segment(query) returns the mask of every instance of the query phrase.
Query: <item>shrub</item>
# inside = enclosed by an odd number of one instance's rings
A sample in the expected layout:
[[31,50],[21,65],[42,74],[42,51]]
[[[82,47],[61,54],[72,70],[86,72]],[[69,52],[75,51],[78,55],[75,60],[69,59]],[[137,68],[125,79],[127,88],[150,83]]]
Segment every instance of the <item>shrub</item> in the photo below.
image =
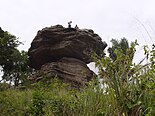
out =
[[154,48],[150,51],[148,51],[145,46],[145,53],[149,61],[149,63],[144,65],[139,64],[137,65],[132,63],[131,57],[130,56],[130,52],[135,50],[135,47],[136,43],[135,43],[128,49],[127,50],[127,55],[118,50],[113,51],[117,54],[117,59],[113,61],[110,57],[106,57],[99,59],[95,58],[96,63],[99,68],[99,76],[103,78],[103,85],[106,85],[104,94],[102,95],[106,98],[105,105],[103,108],[105,113],[105,115],[110,115],[114,116],[116,115],[123,116],[121,115],[129,116],[134,115],[138,116],[145,115],[155,115],[155,98],[154,100],[155,95],[153,94],[155,91],[155,62],[155,52]]

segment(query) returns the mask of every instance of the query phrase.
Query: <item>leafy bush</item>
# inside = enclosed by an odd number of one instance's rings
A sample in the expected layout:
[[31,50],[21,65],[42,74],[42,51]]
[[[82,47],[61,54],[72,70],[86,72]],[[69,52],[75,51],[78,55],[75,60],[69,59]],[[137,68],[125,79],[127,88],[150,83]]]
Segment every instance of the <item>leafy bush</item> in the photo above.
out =
[[0,91],[4,91],[10,88],[12,86],[10,84],[3,82],[1,83],[0,84]]
[[45,104],[44,101],[43,93],[39,91],[35,91],[32,95],[33,99],[32,97],[32,106],[30,108],[30,113],[34,116],[40,116],[44,115],[44,113],[43,109]]
[[0,91],[0,113],[1,111],[0,115],[3,116],[27,116],[28,113],[27,112],[29,108],[29,104],[31,104],[32,95],[32,91],[21,91],[13,89],[9,89],[5,91]]

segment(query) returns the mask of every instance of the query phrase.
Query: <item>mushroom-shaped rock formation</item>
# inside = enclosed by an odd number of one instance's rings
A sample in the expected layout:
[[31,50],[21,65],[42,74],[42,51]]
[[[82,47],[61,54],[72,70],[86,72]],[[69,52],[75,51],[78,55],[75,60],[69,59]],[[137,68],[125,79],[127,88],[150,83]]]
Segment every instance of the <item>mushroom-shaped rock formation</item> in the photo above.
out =
[[51,62],[54,62],[64,57],[69,57],[78,59],[84,61],[85,63],[89,63],[92,61],[91,56],[92,53],[94,52],[98,54],[98,55],[101,54],[107,45],[106,43],[102,42],[100,37],[91,30],[85,29],[65,28],[64,27],[60,25],[56,25],[56,26],[47,27],[38,32],[32,43],[28,53],[29,54],[30,66],[36,69],[40,69],[43,64]]
[[31,67],[39,70],[39,71],[31,77],[36,81],[37,81],[43,78],[40,74],[39,72],[44,72],[42,73],[48,77],[50,77],[57,76],[66,82],[71,82],[73,86],[82,85],[84,85],[86,81],[87,83],[93,77],[94,73],[88,68],[86,64],[91,62],[92,61],[91,57],[92,53],[96,53],[96,54],[100,55],[104,53],[103,51],[107,45],[105,42],[102,42],[101,38],[91,30],[86,29],[70,28],[64,28],[64,27],[60,25],[56,25],[56,26],[47,27],[38,32],[31,44],[31,46],[28,52]]

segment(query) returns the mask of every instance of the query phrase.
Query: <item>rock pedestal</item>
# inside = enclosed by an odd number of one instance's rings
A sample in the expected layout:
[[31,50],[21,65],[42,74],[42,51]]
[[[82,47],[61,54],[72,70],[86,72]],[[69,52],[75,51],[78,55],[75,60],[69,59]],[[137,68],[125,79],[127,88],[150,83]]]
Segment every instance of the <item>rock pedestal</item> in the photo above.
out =
[[34,81],[36,82],[40,81],[43,77],[44,74],[47,78],[51,78],[56,76],[63,80],[63,81],[67,83],[71,83],[71,85],[75,87],[80,86],[86,85],[85,84],[85,83],[91,80],[94,74],[93,71],[89,70],[89,69],[86,64],[82,61],[74,58],[69,58],[65,57],[55,62],[48,63],[43,65],[41,69],[41,73],[36,73],[33,78]]

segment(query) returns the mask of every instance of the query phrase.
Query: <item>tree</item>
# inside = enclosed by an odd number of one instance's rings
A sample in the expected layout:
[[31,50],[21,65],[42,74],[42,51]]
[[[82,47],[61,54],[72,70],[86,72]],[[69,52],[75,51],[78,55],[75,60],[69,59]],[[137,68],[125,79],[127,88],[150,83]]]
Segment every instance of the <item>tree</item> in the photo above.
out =
[[133,60],[133,58],[135,51],[130,51],[130,54],[128,54],[129,52],[127,51],[132,49],[128,49],[133,45],[133,43],[132,41],[129,47],[129,43],[127,39],[125,38],[123,38],[119,41],[115,39],[113,39],[111,40],[112,44],[112,47],[110,47],[109,46],[108,51],[110,55],[109,55],[112,60],[115,61],[117,59],[118,53],[117,55],[117,50],[118,50],[125,55],[130,55],[131,56],[131,60]]
[[28,58],[27,52],[23,51],[20,52],[17,48],[17,47],[22,43],[18,41],[18,37],[17,39],[14,35],[12,35],[6,31],[3,31],[0,27],[0,65],[4,74],[3,73],[2,79],[6,81],[13,82],[16,87],[20,82],[23,82],[26,78],[27,75],[31,72],[31,68],[28,65]]
[[10,69],[12,64],[11,57],[13,53],[17,48],[20,43],[15,36],[8,33],[9,32],[3,31],[0,27],[0,65],[2,66],[3,70],[8,70]]

